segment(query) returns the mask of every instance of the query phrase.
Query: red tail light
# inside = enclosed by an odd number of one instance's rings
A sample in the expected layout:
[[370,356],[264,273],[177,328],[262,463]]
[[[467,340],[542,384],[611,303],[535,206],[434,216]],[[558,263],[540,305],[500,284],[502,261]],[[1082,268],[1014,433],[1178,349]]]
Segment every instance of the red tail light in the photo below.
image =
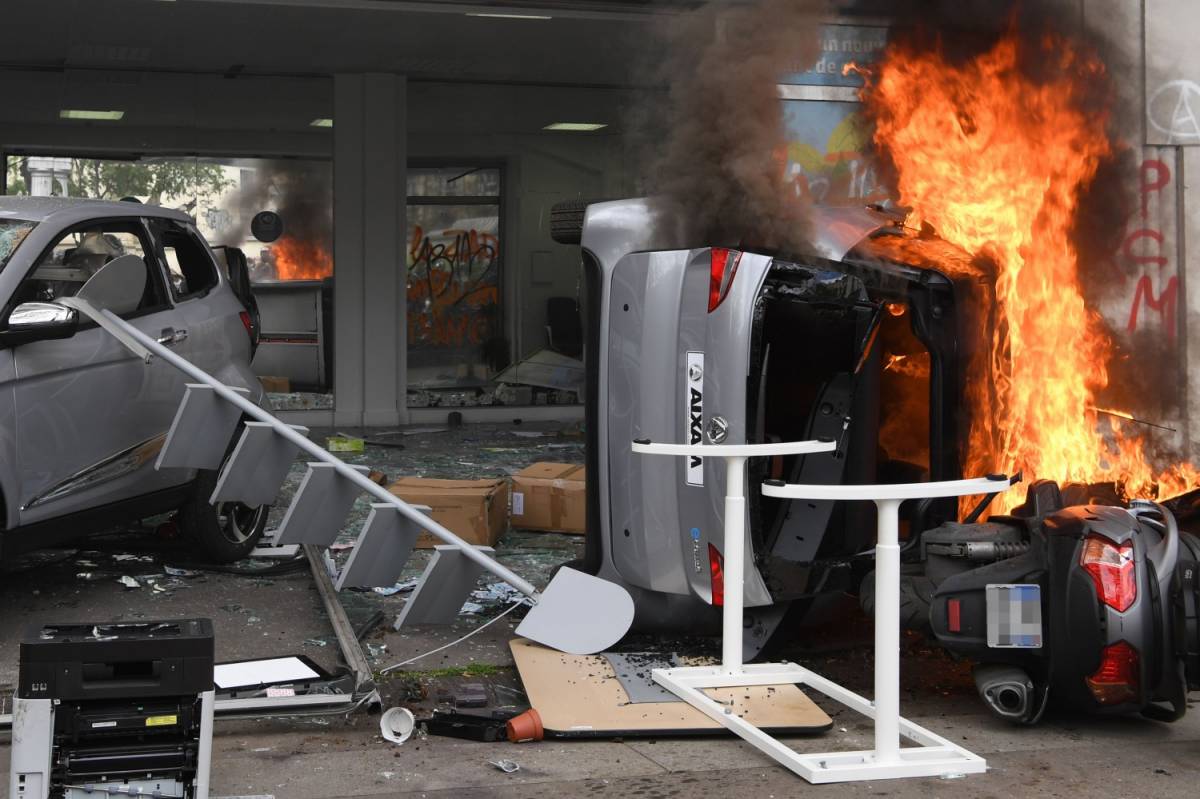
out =
[[961,632],[961,599],[949,599],[947,603],[947,608],[948,622],[947,627],[949,632]]
[[713,247],[711,251],[710,282],[708,300],[708,312],[714,311],[726,297],[732,285],[741,256],[741,252],[723,248]]
[[1126,611],[1137,598],[1134,555],[1132,543],[1119,546],[1104,538],[1092,536],[1085,539],[1080,563],[1091,576],[1096,588],[1097,595],[1103,603],[1120,612]]
[[1100,666],[1094,674],[1086,678],[1086,682],[1097,702],[1102,705],[1115,705],[1138,700],[1139,694],[1139,674],[1140,656],[1136,649],[1123,641],[1104,648]]
[[710,565],[711,587],[712,591],[712,604],[719,606],[723,605],[724,584],[723,579],[723,557],[719,551],[710,543],[708,546],[708,550]]
[[243,311],[238,314],[248,335],[253,339],[253,325],[251,316],[248,311]]

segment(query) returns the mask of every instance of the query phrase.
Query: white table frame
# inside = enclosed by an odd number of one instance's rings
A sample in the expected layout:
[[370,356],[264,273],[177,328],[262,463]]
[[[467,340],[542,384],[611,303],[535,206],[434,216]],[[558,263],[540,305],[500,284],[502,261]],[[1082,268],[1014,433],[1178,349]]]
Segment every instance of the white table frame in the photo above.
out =
[[[771,480],[763,485],[763,495],[785,499],[832,500],[870,500],[878,508],[875,580],[875,702],[869,700],[793,662],[746,664],[742,663],[742,626],[745,530],[744,464],[747,457],[826,452],[836,448],[832,442],[811,441],[756,445],[676,445],[634,441],[635,453],[726,458],[726,476],[722,663],[718,666],[652,669],[654,680],[811,784],[986,772],[986,760],[899,715],[900,549],[898,538],[898,510],[904,499],[994,494],[1008,490],[1014,481],[1005,476],[925,483],[881,485],[790,485]],[[874,750],[805,754],[792,749],[704,694],[704,688],[805,684],[874,721]],[[900,748],[900,737],[908,738],[916,747]]]

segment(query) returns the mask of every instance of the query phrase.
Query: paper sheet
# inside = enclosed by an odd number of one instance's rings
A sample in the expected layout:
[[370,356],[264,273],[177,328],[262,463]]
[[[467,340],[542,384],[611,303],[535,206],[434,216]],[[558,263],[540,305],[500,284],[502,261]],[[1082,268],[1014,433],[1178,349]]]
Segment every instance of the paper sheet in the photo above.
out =
[[226,664],[219,664],[214,667],[214,682],[218,688],[223,689],[275,684],[316,678],[320,676],[297,657],[277,658]]

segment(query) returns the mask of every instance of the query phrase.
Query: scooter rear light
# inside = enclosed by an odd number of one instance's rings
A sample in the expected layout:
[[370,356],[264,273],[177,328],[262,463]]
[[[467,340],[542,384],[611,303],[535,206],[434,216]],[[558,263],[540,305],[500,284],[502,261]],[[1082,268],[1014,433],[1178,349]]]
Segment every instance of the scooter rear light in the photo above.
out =
[[714,311],[726,297],[732,285],[741,257],[741,252],[725,248],[713,247],[711,251],[710,282],[708,300],[708,313]]
[[253,340],[253,325],[251,315],[246,311],[239,312],[239,317],[242,322],[248,336],[250,336]]
[[710,543],[708,549],[710,568],[712,605],[723,606],[724,583],[723,578],[723,557],[719,551]]
[[1085,540],[1081,556],[1081,565],[1092,577],[1098,597],[1103,603],[1120,612],[1126,611],[1136,599],[1137,594],[1134,555],[1132,543],[1118,546],[1104,537],[1090,536]]
[[961,632],[961,600],[957,599],[949,599],[947,603],[947,625],[948,631],[956,633]]
[[1136,649],[1124,641],[1105,647],[1102,653],[1101,663],[1097,671],[1086,679],[1087,684],[1097,702],[1102,705],[1116,705],[1138,700],[1140,681],[1139,676],[1140,656]]

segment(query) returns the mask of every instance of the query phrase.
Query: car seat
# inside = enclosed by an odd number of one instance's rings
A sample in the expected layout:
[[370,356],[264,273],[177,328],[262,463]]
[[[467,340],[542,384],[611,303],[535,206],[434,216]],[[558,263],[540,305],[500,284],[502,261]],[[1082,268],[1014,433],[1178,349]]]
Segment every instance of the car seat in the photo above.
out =
[[551,297],[547,300],[546,317],[546,330],[550,349],[568,357],[579,358],[583,349],[582,325],[579,308],[575,299],[568,297]]

